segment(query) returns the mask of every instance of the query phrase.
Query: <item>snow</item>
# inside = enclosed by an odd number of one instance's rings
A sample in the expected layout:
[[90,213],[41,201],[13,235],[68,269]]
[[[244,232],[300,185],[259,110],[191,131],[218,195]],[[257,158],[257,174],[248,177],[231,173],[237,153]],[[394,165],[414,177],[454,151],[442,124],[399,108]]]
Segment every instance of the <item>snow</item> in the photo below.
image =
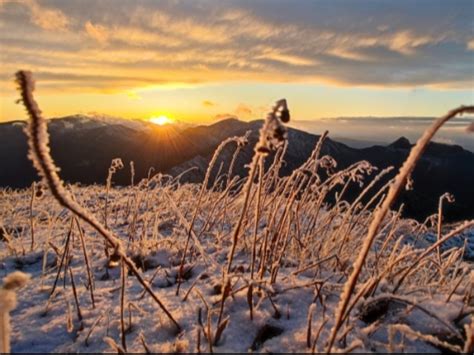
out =
[[[457,248],[464,248],[463,258],[468,261],[474,262],[474,229],[468,229],[445,242],[441,244],[440,248],[442,252],[450,250]],[[420,248],[423,248],[437,241],[437,233],[430,231],[417,236],[413,235],[407,235],[404,239],[406,243],[412,244]]]
[[[190,221],[197,190],[197,185],[182,185],[172,188],[164,183],[158,183],[144,193],[144,186],[111,188],[109,199],[109,226],[122,243],[160,299],[182,327],[180,334],[130,273],[126,275],[125,306],[126,345],[129,352],[144,352],[146,347],[154,352],[196,352],[200,332],[200,351],[209,352],[209,345],[202,328],[215,334],[222,298],[223,272],[226,268],[232,224],[240,210],[242,198],[229,199],[225,212],[229,217],[199,234],[221,193],[206,191],[194,228],[206,257],[201,254],[194,244],[186,260],[186,278],[177,297],[177,277],[187,230],[164,194],[165,189],[186,219]],[[4,277],[18,270],[31,275],[31,280],[17,292],[17,306],[11,313],[11,347],[13,352],[110,352],[113,346],[121,346],[120,300],[121,286],[119,261],[107,271],[103,238],[81,221],[93,277],[95,309],[92,305],[80,235],[77,226],[73,225],[69,255],[65,260],[74,278],[82,320],[78,316],[70,274],[58,270],[71,224],[71,213],[57,204],[48,192],[34,204],[35,247],[30,251],[30,190],[1,190],[0,225],[19,230],[16,234],[0,239],[0,276]],[[290,243],[276,280],[272,285],[268,272],[263,279],[250,280],[250,249],[243,241],[236,252],[230,277],[231,295],[225,299],[222,319],[229,319],[220,339],[211,349],[215,352],[311,352],[307,346],[308,310],[312,310],[310,343],[320,333],[314,351],[323,352],[334,321],[334,315],[347,274],[343,266],[338,268],[335,257],[303,272],[296,272],[303,267],[323,258],[324,248],[305,259],[298,259],[297,244]],[[333,350],[352,349],[356,352],[386,352],[390,350],[410,352],[441,352],[441,348],[425,340],[402,335],[404,325],[413,330],[462,347],[463,339],[457,339],[452,330],[422,309],[429,311],[460,332],[469,321],[469,313],[457,320],[462,312],[472,312],[473,304],[465,304],[465,293],[472,281],[466,275],[447,303],[446,299],[459,279],[455,267],[469,275],[474,275],[473,264],[458,258],[448,265],[447,259],[467,240],[467,257],[471,256],[474,234],[472,230],[450,240],[444,247],[447,269],[444,283],[432,284],[429,269],[422,269],[405,283],[396,296],[408,299],[412,304],[390,301],[387,310],[377,316],[375,322],[362,322],[361,315],[371,302],[389,296],[393,284],[389,277],[383,279],[372,297],[360,300],[351,313],[348,328],[342,327],[338,337],[347,331],[347,336],[336,343]],[[101,221],[103,215],[105,186],[72,187],[75,198]],[[375,271],[375,254],[371,253],[357,292]],[[404,247],[413,252],[433,241],[433,234],[427,233],[423,245],[413,240]],[[249,282],[253,285],[253,317],[251,321],[247,296]],[[338,256],[349,267],[356,255],[345,251]],[[305,211],[300,219],[300,229],[304,229],[312,220]],[[261,220],[259,236],[271,225],[268,220]],[[253,223],[247,224],[243,235],[251,237],[253,229]],[[349,240],[348,250],[355,250],[360,240]],[[332,213],[323,209],[318,217],[324,221]],[[410,223],[402,219],[400,223],[400,234]],[[336,227],[343,218],[336,218],[331,226]],[[398,250],[394,239],[388,249]],[[58,280],[55,292],[50,295],[57,275]],[[380,252],[380,242],[372,251]],[[381,256],[386,264],[390,257]],[[197,319],[200,311],[202,327]],[[277,214],[285,211],[282,205]],[[207,307],[212,310],[209,319]]]

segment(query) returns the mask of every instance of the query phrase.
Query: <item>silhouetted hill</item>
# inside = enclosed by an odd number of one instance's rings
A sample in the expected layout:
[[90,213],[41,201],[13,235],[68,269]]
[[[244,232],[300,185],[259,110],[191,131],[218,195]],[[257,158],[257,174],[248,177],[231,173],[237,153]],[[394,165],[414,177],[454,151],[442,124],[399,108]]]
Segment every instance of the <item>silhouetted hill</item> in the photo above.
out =
[[[146,122],[114,119],[102,119],[79,115],[50,121],[49,127],[53,157],[61,168],[60,176],[68,182],[93,183],[104,183],[112,158],[121,157],[126,167],[114,176],[115,184],[128,184],[130,180],[129,161],[135,161],[136,181],[147,176],[150,166],[159,171],[176,175],[193,166],[198,168],[183,176],[182,181],[201,181],[213,152],[219,143],[227,137],[243,135],[250,130],[249,144],[245,147],[236,162],[235,173],[244,176],[248,170],[244,166],[250,162],[261,125],[263,121],[244,122],[234,119],[223,120],[211,125],[191,127],[169,125],[160,127]],[[436,212],[439,196],[449,191],[456,197],[456,203],[447,205],[445,209],[447,220],[457,220],[474,217],[474,154],[459,146],[431,143],[413,173],[414,190],[405,192],[398,201],[405,203],[405,215],[420,219]],[[23,132],[24,121],[16,121],[0,124],[0,158],[2,165],[0,172],[0,185],[18,188],[29,186],[37,176],[26,156],[27,152],[26,138]],[[334,156],[340,169],[360,160],[367,160],[381,169],[391,165],[399,168],[407,156],[412,144],[403,137],[386,146],[378,145],[362,149],[356,149],[328,138],[323,146],[322,154]],[[295,129],[289,129],[289,143],[281,173],[287,175],[307,159],[320,136]],[[235,146],[231,144],[222,153],[214,170],[214,175],[221,164],[223,171],[227,171]],[[349,199],[359,192],[358,186],[352,186],[346,194]]]

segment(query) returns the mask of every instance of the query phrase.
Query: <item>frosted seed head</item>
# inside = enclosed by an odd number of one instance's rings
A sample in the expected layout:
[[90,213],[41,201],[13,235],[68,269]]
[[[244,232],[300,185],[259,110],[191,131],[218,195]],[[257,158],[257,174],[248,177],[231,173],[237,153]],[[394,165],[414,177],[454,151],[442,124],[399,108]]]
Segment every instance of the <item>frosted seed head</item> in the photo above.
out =
[[115,158],[114,160],[113,158],[111,165],[111,169],[121,169],[125,166],[120,158]]
[[287,109],[280,111],[280,117],[279,115],[280,120],[284,123],[288,123],[290,120],[290,114],[288,109]]
[[12,273],[3,278],[3,288],[6,290],[10,290],[17,289],[22,287],[30,280],[31,276],[31,275],[24,273],[20,271],[16,271]]
[[412,179],[410,174],[407,178],[405,186],[405,190],[409,191],[412,190],[413,190],[413,179]]
[[261,146],[257,147],[257,152],[262,154],[267,155],[271,152],[269,148],[265,146]]
[[447,202],[451,203],[455,202],[455,199],[453,195],[447,192],[448,193],[444,193],[441,197],[441,199],[445,199]]
[[251,133],[251,132],[249,129],[245,134],[244,136],[238,138],[237,143],[239,147],[242,147],[246,146],[249,142],[249,137]]
[[260,132],[260,141],[256,148],[256,152],[260,154],[267,155],[272,151],[278,149],[284,142],[287,138],[287,130],[283,123],[289,121],[289,113],[285,99],[281,99],[276,102],[272,109],[267,115],[264,125]]
[[35,184],[35,198],[39,200],[40,199],[45,195],[46,190],[46,186],[41,182]]
[[335,168],[337,167],[337,163],[331,156],[325,155],[320,160],[320,165],[322,168],[329,169]]

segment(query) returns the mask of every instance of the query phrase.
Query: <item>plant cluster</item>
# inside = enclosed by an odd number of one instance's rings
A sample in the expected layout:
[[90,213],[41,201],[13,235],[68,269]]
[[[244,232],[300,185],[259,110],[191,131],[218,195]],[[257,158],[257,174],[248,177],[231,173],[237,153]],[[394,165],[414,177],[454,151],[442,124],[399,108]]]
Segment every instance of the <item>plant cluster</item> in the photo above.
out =
[[[452,226],[442,226],[442,202],[453,201],[450,195],[441,196],[437,215],[423,223],[401,218],[401,212],[390,209],[399,193],[410,180],[410,175],[428,143],[442,124],[459,114],[474,111],[474,107],[460,107],[437,120],[420,139],[396,176],[377,191],[374,186],[393,169],[380,170],[364,160],[337,172],[337,162],[330,156],[320,156],[327,132],[321,136],[308,160],[289,176],[280,176],[287,146],[286,125],[290,118],[286,100],[279,100],[267,115],[246,177],[234,176],[233,165],[248,137],[233,137],[223,141],[212,157],[203,184],[181,184],[180,178],[159,173],[134,183],[134,167],[131,163],[131,186],[113,187],[113,172],[125,166],[119,159],[112,162],[105,186],[64,185],[50,154],[47,124],[33,98],[34,83],[30,73],[18,72],[17,78],[23,102],[30,117],[27,130],[30,157],[42,178],[41,196],[37,197],[38,185],[34,184],[30,191],[4,189],[0,191],[2,201],[0,235],[7,248],[1,255],[6,265],[31,271],[46,292],[39,292],[36,299],[44,304],[44,317],[53,317],[58,307],[66,317],[66,328],[76,336],[65,350],[85,350],[93,344],[100,350],[160,352],[267,351],[349,352],[357,349],[365,351],[414,351],[418,349],[461,352],[473,352],[474,268],[462,258],[466,246],[447,248],[447,242],[474,227],[474,219]],[[236,145],[229,171],[221,172],[211,181],[210,176],[219,155],[230,144]],[[353,202],[347,202],[344,194],[352,184],[358,184],[363,190]],[[421,248],[412,240],[422,240],[431,229],[438,235],[436,241]],[[267,170],[264,163],[273,150],[272,161]],[[31,282],[26,288],[33,294],[35,286]],[[335,201],[327,202],[335,190]]]

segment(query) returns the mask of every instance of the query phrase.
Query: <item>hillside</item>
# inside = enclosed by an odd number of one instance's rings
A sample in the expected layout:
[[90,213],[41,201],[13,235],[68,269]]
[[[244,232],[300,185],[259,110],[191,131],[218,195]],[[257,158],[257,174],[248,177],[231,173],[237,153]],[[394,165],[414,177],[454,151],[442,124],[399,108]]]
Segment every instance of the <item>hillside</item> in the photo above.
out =
[[[202,178],[212,154],[221,141],[231,136],[241,136],[250,131],[250,143],[243,150],[237,159],[234,172],[244,177],[247,172],[245,166],[250,160],[262,121],[245,122],[234,119],[223,120],[211,125],[194,127],[158,126],[146,122],[115,119],[102,119],[84,116],[72,116],[67,118],[51,120],[49,126],[53,156],[61,170],[61,177],[70,183],[78,182],[84,184],[104,184],[111,159],[120,157],[127,167],[116,174],[115,184],[126,185],[130,183],[129,161],[135,161],[135,182],[146,177],[151,167],[160,172],[176,175],[192,167],[198,168],[182,176],[182,181],[199,182]],[[405,192],[398,201],[405,204],[404,215],[422,220],[436,211],[438,198],[446,191],[455,195],[456,203],[447,205],[445,211],[448,222],[474,217],[474,184],[474,154],[459,146],[431,143],[414,171],[414,190]],[[30,161],[26,157],[27,146],[23,128],[24,122],[18,122],[0,124],[0,160],[3,168],[0,172],[0,186],[27,187],[37,178]],[[329,139],[324,142],[322,154],[333,156],[338,163],[337,171],[361,160],[366,160],[381,169],[391,165],[398,169],[411,148],[411,142],[402,138],[387,146],[375,146],[359,150]],[[281,170],[281,174],[288,175],[308,158],[319,136],[290,128],[288,149],[284,157],[286,163]],[[223,169],[227,168],[236,146],[228,146],[218,160],[224,163]],[[357,186],[350,186],[347,192],[348,199],[358,194]]]

